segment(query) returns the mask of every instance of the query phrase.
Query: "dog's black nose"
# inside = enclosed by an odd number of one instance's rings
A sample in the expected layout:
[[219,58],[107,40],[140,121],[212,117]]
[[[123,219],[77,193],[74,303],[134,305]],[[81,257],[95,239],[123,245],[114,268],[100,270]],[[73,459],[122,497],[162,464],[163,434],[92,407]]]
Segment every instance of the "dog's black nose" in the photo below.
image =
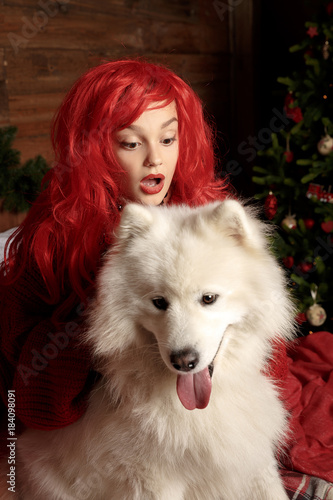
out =
[[183,349],[185,350],[177,351],[171,353],[170,358],[171,363],[176,370],[187,372],[193,370],[197,365],[199,361],[199,355],[197,351],[193,349]]

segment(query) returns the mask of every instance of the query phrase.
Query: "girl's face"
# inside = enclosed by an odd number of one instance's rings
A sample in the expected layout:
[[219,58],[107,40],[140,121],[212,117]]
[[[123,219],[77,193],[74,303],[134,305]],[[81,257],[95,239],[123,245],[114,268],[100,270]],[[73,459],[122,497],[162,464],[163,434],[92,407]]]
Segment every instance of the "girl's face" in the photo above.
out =
[[160,109],[153,109],[147,108],[138,119],[126,128],[117,132],[113,147],[115,157],[126,173],[123,184],[120,188],[124,198],[128,200],[150,205],[159,205],[168,193],[175,170],[178,158],[178,123],[176,106],[174,102]]

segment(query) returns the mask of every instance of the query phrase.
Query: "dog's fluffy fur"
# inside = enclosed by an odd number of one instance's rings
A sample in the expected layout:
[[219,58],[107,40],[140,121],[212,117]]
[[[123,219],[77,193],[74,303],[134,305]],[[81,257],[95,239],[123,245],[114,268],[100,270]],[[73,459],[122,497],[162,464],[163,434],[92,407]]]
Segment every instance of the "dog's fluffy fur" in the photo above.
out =
[[[107,255],[99,277],[96,299],[92,305],[86,341],[94,347],[96,367],[103,376],[91,395],[87,412],[78,422],[64,429],[50,432],[28,431],[22,436],[18,446],[22,467],[19,473],[22,500],[231,500],[286,500],[287,496],[282,485],[275,456],[285,441],[287,416],[273,381],[264,374],[272,353],[272,344],[292,337],[294,308],[286,294],[283,274],[267,247],[267,236],[263,224],[237,201],[227,200],[194,209],[183,207],[146,207],[132,203],[124,208],[115,244]],[[186,402],[187,383],[205,374],[201,396],[191,394]],[[208,366],[214,366],[210,402]],[[202,409],[186,409],[194,404]]]

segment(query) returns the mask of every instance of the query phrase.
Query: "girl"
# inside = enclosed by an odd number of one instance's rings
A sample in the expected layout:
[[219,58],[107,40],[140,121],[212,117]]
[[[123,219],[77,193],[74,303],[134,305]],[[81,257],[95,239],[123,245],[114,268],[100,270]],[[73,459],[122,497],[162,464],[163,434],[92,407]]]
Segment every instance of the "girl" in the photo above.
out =
[[52,135],[55,163],[44,179],[42,192],[8,246],[8,255],[2,267],[0,323],[2,339],[0,366],[0,392],[5,404],[8,389],[15,390],[17,419],[25,426],[47,430],[63,427],[76,421],[85,410],[87,395],[98,375],[91,369],[90,354],[80,343],[85,308],[94,291],[95,278],[103,254],[112,241],[112,234],[119,221],[121,208],[129,201],[158,205],[164,203],[185,203],[193,206],[224,198],[227,192],[226,184],[214,177],[213,133],[204,119],[200,100],[187,84],[168,69],[139,60],[122,60],[103,64],[90,70],[77,81],[64,100],[54,120]]

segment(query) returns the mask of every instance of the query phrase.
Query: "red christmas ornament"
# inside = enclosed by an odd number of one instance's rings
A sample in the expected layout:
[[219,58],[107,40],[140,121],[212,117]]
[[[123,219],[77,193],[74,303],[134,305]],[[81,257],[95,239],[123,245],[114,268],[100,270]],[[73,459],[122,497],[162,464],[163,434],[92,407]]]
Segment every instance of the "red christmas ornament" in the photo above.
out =
[[292,119],[293,120],[297,123],[303,120],[303,117],[302,112],[300,107],[296,106],[297,107],[292,107],[293,103],[294,104],[295,100],[290,92],[286,95],[286,96],[284,104],[284,108],[287,117]]
[[299,264],[299,269],[300,269],[302,273],[307,273],[312,269],[313,265],[312,263],[308,262],[303,262]]
[[285,159],[287,163],[291,163],[293,161],[294,157],[294,153],[291,151],[285,151],[284,153]]
[[272,220],[274,217],[277,211],[277,199],[274,194],[270,191],[268,195],[265,200],[264,208],[267,219]]
[[333,231],[333,220],[329,221],[326,221],[321,223],[321,227],[325,233],[329,234],[330,233]]
[[307,30],[307,34],[312,38],[315,36],[318,36],[318,31],[316,26],[312,26]]
[[304,222],[306,229],[311,230],[315,223],[315,221],[313,219],[309,218],[305,219],[304,218]]
[[289,269],[293,267],[294,263],[294,258],[292,256],[288,256],[284,258],[283,259],[283,263],[285,267]]
[[329,16],[330,14],[330,17],[333,13],[333,2],[331,2],[326,6],[326,10]]
[[311,199],[312,197],[317,199],[320,200],[321,200],[323,192],[323,187],[318,184],[310,183],[306,194],[307,198]]

